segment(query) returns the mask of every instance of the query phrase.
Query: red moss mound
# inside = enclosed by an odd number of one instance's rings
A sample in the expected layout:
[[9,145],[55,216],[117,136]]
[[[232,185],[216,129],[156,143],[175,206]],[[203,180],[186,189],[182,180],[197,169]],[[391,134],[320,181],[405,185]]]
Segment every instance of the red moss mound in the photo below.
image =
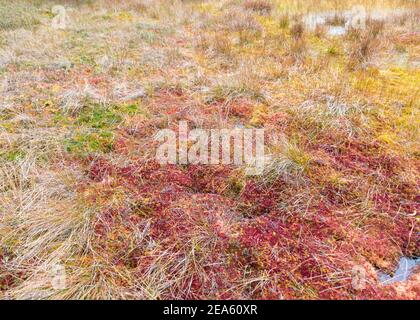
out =
[[[322,299],[390,298],[395,292],[395,288],[378,284],[375,268],[391,271],[400,254],[413,254],[418,248],[418,227],[413,216],[399,214],[394,206],[382,207],[377,194],[378,203],[369,208],[374,212],[367,214],[347,205],[349,197],[340,202],[323,190],[309,185],[313,198],[306,206],[290,205],[294,194],[298,194],[300,185],[284,183],[280,178],[268,184],[259,183],[258,179],[240,178],[234,168],[227,166],[174,165],[162,166],[155,162],[133,159],[129,165],[119,166],[99,157],[88,162],[87,175],[92,185],[112,183],[110,190],[124,190],[126,200],[119,205],[112,205],[98,216],[96,226],[97,246],[107,259],[130,269],[140,279],[158,277],[170,285],[162,291],[162,298],[186,298],[197,299],[220,298],[293,299],[297,298]],[[352,165],[348,167],[346,154],[332,155],[337,171],[346,165],[350,173],[355,176],[384,170],[392,176],[393,168],[380,167],[374,158],[366,161],[364,153],[353,155]],[[367,269],[364,288],[355,288],[353,282],[353,270],[356,265]],[[141,243],[132,243],[137,234],[143,235]],[[411,286],[410,294],[415,296],[416,286]],[[390,195],[384,194],[392,202],[396,201]]]

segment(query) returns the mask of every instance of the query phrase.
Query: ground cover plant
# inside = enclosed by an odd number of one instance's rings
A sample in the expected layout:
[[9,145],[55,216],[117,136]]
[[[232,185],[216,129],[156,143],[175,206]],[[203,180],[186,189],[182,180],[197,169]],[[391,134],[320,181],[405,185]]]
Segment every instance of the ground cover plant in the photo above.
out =
[[[402,256],[414,258],[420,256],[420,111],[419,106],[420,62],[419,3],[415,0],[301,0],[183,0],[92,0],[82,1],[0,0],[0,298],[7,299],[420,299],[420,271],[415,269],[406,281],[381,283],[379,273],[392,274]],[[246,176],[244,166],[185,164],[161,165],[155,159],[157,143],[153,136],[161,129],[177,129],[180,121],[187,121],[191,128],[264,128],[267,163],[261,176]],[[364,28],[349,27],[346,13],[361,5],[367,12]],[[308,24],[308,16],[329,12],[324,22]]]

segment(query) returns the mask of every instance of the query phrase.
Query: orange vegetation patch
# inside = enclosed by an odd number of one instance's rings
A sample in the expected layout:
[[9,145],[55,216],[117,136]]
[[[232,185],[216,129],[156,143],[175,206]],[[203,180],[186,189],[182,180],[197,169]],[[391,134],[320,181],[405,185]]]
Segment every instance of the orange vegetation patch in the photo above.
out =
[[[313,194],[317,200],[310,203],[303,211],[301,207],[283,209],[278,204],[292,196],[299,186],[289,184],[280,180],[270,185],[259,185],[256,180],[248,179],[240,188],[233,183],[238,177],[233,168],[226,166],[163,166],[153,161],[132,160],[130,165],[117,166],[104,159],[90,159],[87,174],[91,182],[82,187],[86,190],[95,185],[95,201],[112,198],[117,191],[124,194],[123,200],[110,203],[96,219],[96,240],[98,248],[108,259],[129,269],[141,279],[151,274],[166,261],[163,274],[175,278],[170,291],[165,291],[164,298],[258,298],[263,299],[296,298],[352,299],[357,298],[390,298],[394,293],[394,286],[380,286],[373,268],[391,270],[402,251],[406,254],[413,254],[418,246],[418,230],[414,216],[400,215],[395,212],[378,210],[369,215],[336,202],[334,197]],[[363,265],[369,268],[365,288],[355,289],[352,283],[353,267]],[[143,245],[132,245],[132,239],[139,233],[145,236]],[[411,286],[408,295],[418,295],[416,286]],[[359,173],[369,169],[369,165],[360,171],[358,167],[349,167],[355,172]],[[375,160],[367,158],[367,162],[375,166]],[[362,156],[355,153],[354,158],[356,162]],[[339,165],[347,163],[338,156]]]

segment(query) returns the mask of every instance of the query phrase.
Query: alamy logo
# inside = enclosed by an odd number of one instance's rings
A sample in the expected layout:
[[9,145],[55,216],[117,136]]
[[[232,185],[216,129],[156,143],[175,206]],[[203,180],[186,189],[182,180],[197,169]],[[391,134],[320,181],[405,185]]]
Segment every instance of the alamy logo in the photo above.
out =
[[60,264],[56,264],[54,265],[53,265],[50,271],[50,279],[51,285],[54,290],[62,290],[66,289],[66,271],[64,267]]
[[181,121],[179,124],[178,136],[174,130],[168,129],[159,130],[154,139],[162,143],[158,148],[156,154],[157,161],[161,164],[200,164],[209,165],[226,164],[224,165],[233,164],[239,166],[246,166],[246,175],[259,175],[263,172],[264,164],[264,129],[248,129],[244,128],[222,129],[197,129],[188,130],[188,125],[186,121]]
[[352,269],[352,287],[356,290],[364,290],[366,286],[366,271],[364,267],[360,266],[354,266]]
[[60,5],[55,5],[51,10],[54,15],[55,15],[52,20],[51,23],[52,28],[56,29],[60,29],[62,30],[66,29],[67,23],[67,12],[64,6]]
[[367,15],[365,7],[360,5],[357,5],[352,8],[351,12],[351,16],[349,20],[346,24],[346,28],[350,27],[354,29],[362,29],[362,30],[366,29],[366,25]]

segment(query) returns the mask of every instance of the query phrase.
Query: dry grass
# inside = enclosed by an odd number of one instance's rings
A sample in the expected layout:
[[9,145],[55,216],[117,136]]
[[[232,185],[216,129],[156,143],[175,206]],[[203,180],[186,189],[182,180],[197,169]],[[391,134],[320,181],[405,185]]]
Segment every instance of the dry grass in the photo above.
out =
[[[25,299],[322,299],[420,298],[415,288],[417,273],[408,283],[384,286],[378,282],[377,269],[391,273],[400,255],[419,256],[418,206],[420,137],[418,94],[419,74],[418,8],[410,0],[362,1],[369,14],[365,30],[347,27],[344,35],[332,35],[330,28],[346,26],[346,13],[357,1],[296,1],[292,0],[202,1],[150,0],[65,1],[67,23],[64,29],[52,28],[54,1],[0,1],[0,224],[0,298]],[[264,128],[266,133],[266,166],[261,177],[246,176],[245,167],[192,165],[159,166],[154,160],[156,143],[153,139],[158,129],[176,129],[180,120],[187,120],[191,128]],[[366,289],[358,290],[351,286],[353,266],[366,268]],[[310,29],[305,22],[306,14],[328,12],[326,22]]]
[[273,6],[269,1],[257,0],[246,0],[243,5],[245,9],[250,10],[257,12],[261,14],[269,14],[272,10]]

